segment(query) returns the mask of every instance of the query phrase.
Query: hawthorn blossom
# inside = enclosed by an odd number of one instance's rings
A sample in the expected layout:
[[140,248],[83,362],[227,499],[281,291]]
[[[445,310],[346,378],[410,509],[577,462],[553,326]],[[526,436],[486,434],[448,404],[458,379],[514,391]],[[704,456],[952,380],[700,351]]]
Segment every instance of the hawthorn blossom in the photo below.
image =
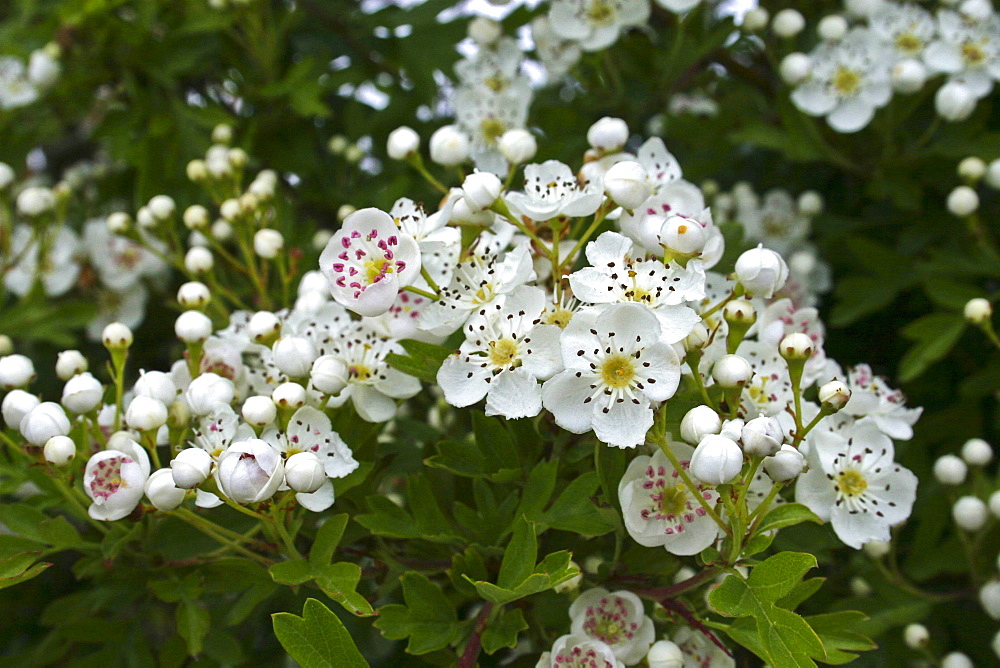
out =
[[234,443],[220,456],[217,469],[214,474],[219,486],[220,491],[235,502],[242,504],[255,503],[271,498],[283,481],[283,462],[280,454],[269,443],[255,438]]
[[954,80],[961,81],[977,99],[982,99],[992,91],[995,80],[1000,79],[1000,22],[995,15],[982,22],[970,21],[957,12],[942,9],[938,14],[938,38],[929,44],[923,54],[924,61],[932,72],[946,73]]
[[346,218],[341,229],[334,235],[320,256],[320,268],[329,281],[331,294],[338,303],[363,316],[377,316],[389,309],[399,291],[413,282],[420,273],[420,252],[417,242],[410,236],[401,232],[388,214],[374,208],[366,208],[355,212]]
[[92,501],[87,513],[94,519],[104,521],[113,521],[124,518],[132,512],[142,498],[145,484],[150,474],[150,464],[146,451],[135,442],[129,439],[121,439],[116,446],[120,449],[104,450],[93,455],[87,463],[83,480],[84,490]]
[[887,541],[891,539],[890,528],[906,520],[910,514],[916,494],[917,478],[912,472],[894,462],[894,447],[891,439],[880,431],[872,418],[866,418],[836,431],[823,430],[811,435],[810,469],[799,477],[796,487],[796,500],[808,507],[822,519],[830,521],[835,532],[842,542],[856,549],[871,541]]
[[909,440],[913,435],[912,427],[922,414],[923,408],[905,408],[906,397],[901,391],[890,388],[883,378],[874,375],[869,365],[859,364],[849,371],[847,382],[852,395],[842,412],[857,417],[870,417],[882,432],[892,439]]
[[[41,283],[46,295],[53,297],[63,295],[71,289],[79,276],[81,267],[76,258],[80,244],[77,234],[68,227],[61,226],[36,230],[27,225],[16,225],[11,236],[9,257],[17,260],[13,267],[9,268],[3,278],[5,287],[17,296],[23,296],[30,291],[36,280]],[[44,252],[44,257],[39,256]]]
[[398,199],[390,211],[390,215],[403,234],[409,235],[417,242],[421,256],[421,263],[427,270],[436,283],[440,284],[449,282],[461,250],[461,231],[457,228],[448,226],[456,196],[448,196],[439,211],[429,215],[425,211],[422,204],[416,203],[407,198]]
[[282,432],[274,423],[261,432],[261,439],[267,442],[283,455],[286,459],[300,452],[312,452],[319,459],[328,478],[342,478],[357,469],[359,464],[353,457],[353,453],[337,432],[333,430],[329,417],[321,411],[310,406],[304,406],[296,411],[289,419],[287,429]]
[[536,668],[625,668],[625,664],[616,658],[612,649],[602,641],[596,640],[584,635],[567,634],[557,639],[554,643],[551,652],[543,653],[536,664]]
[[[709,506],[715,506],[719,494],[709,487],[700,485],[694,490],[689,489],[664,453],[658,450],[651,456],[640,456],[633,459],[619,483],[618,493],[626,529],[635,542],[646,547],[663,547],[670,553],[683,556],[697,554],[713,543],[719,535],[719,528],[693,495],[698,493]],[[685,471],[689,469],[693,448],[682,444],[672,444],[671,448]]]
[[655,639],[655,629],[651,618],[646,615],[642,602],[637,595],[628,591],[611,592],[598,586],[582,593],[570,606],[571,634],[578,636],[584,636],[599,640],[609,646],[617,659],[626,665],[636,665],[645,656]]
[[649,0],[553,0],[549,13],[550,24],[553,31],[562,38],[578,41],[584,51],[597,51],[607,48],[617,40],[621,32],[628,27],[646,24],[650,14]]
[[699,668],[735,668],[736,664],[731,655],[717,645],[703,632],[688,626],[683,626],[676,631],[672,637],[673,642],[680,648],[685,657],[684,667]]
[[526,165],[524,169],[525,179],[525,192],[511,192],[506,194],[506,202],[513,214],[541,222],[546,221],[558,216],[581,217],[593,214],[603,201],[604,195],[598,184],[591,183],[581,188],[568,166],[556,160],[549,160],[543,163]]
[[574,40],[564,39],[555,33],[548,16],[538,16],[531,23],[531,36],[534,43],[537,56],[545,67],[550,82],[563,77],[580,59],[582,54],[579,44]]
[[545,295],[541,288],[522,286],[509,295],[500,297],[492,304],[479,310],[464,327],[465,339],[459,351],[444,361],[436,377],[448,403],[460,407],[469,406],[487,397],[486,415],[500,415],[512,419],[537,415],[542,409],[541,381],[549,379],[562,368],[559,343],[561,328],[550,324],[539,324],[545,305]]
[[887,2],[878,5],[869,18],[869,25],[873,33],[882,41],[890,46],[895,53],[897,60],[909,58],[920,58],[929,42],[936,36],[937,26],[933,16],[926,10],[915,4],[899,4]]

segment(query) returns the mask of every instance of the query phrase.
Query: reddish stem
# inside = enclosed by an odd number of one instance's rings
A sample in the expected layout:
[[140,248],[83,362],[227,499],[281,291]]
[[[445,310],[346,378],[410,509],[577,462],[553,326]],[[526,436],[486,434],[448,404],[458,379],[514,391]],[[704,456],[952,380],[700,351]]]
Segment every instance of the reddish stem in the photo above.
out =
[[476,664],[481,649],[482,635],[486,628],[488,619],[493,609],[493,603],[487,602],[480,611],[476,618],[474,628],[470,638],[457,665],[460,668],[473,668]]

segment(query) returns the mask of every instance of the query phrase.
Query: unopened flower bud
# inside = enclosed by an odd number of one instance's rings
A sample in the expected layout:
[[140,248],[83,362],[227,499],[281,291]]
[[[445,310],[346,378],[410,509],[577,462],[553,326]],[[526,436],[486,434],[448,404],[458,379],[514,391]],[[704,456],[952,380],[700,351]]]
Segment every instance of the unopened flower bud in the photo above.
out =
[[863,544],[862,549],[869,558],[877,560],[886,557],[891,551],[891,543],[886,541],[880,541],[874,540]]
[[941,660],[940,668],[975,668],[975,665],[971,659],[964,653],[956,651],[948,654]]
[[947,454],[937,459],[934,464],[933,469],[934,475],[941,484],[945,485],[956,486],[961,484],[965,481],[967,473],[967,466],[965,462],[955,455]]
[[568,566],[575,568],[577,571],[576,575],[552,588],[558,594],[562,594],[571,593],[578,590],[583,578],[583,573],[579,566],[576,562],[571,560]]
[[203,373],[191,381],[185,393],[185,399],[193,414],[197,416],[207,415],[220,406],[232,404],[235,394],[235,387],[232,381],[209,371],[209,373]]
[[338,220],[342,221],[352,214],[358,210],[353,205],[347,204],[343,204],[338,208],[337,215]]
[[695,446],[707,435],[719,433],[722,426],[721,419],[716,411],[707,405],[701,405],[689,410],[682,419],[680,426],[680,433],[683,440]]
[[795,448],[790,445],[785,444],[772,456],[765,458],[763,465],[765,471],[774,482],[787,482],[797,477],[804,469],[806,465],[805,457]]
[[66,350],[58,353],[55,368],[56,374],[61,380],[66,381],[78,374],[87,371],[88,367],[88,361],[79,350]]
[[846,35],[849,26],[846,20],[840,15],[835,14],[827,16],[820,20],[817,26],[817,33],[820,38],[827,41],[838,41]]
[[481,46],[488,46],[494,44],[502,35],[502,27],[500,23],[484,16],[478,16],[471,20],[468,26],[468,36]]
[[818,391],[818,398],[823,408],[831,412],[836,412],[842,409],[850,399],[851,395],[851,390],[847,385],[840,381],[833,380],[821,386]]
[[233,234],[233,227],[229,222],[223,219],[220,219],[213,222],[210,229],[210,235],[218,241],[223,242],[229,240]]
[[970,215],[976,211],[979,207],[979,197],[975,190],[968,186],[957,186],[948,196],[947,201],[947,209],[954,215],[960,217],[965,217]]
[[139,431],[153,431],[166,424],[168,412],[165,404],[157,399],[140,395],[133,398],[126,410],[125,419],[128,426]]
[[26,387],[37,376],[33,363],[27,356],[17,354],[0,357],[0,388],[7,390]]
[[166,195],[157,195],[152,198],[147,205],[150,212],[161,222],[167,221],[173,217],[176,210],[176,206],[174,200],[170,197]]
[[249,156],[243,149],[237,148],[228,149],[226,156],[229,163],[234,169],[241,170],[246,166],[249,160]]
[[787,335],[779,342],[779,353],[786,361],[801,361],[808,360],[812,355],[814,351],[814,345],[812,340],[808,335],[799,332],[795,332]]
[[430,158],[433,162],[445,166],[454,166],[466,161],[469,157],[470,143],[468,136],[455,125],[447,125],[440,128],[432,134],[429,143]]
[[993,456],[993,452],[991,447],[985,440],[978,438],[972,438],[965,442],[962,448],[961,453],[962,459],[968,464],[974,466],[985,466],[990,462]]
[[969,322],[976,325],[980,325],[990,321],[992,314],[992,305],[988,300],[981,298],[973,298],[967,302],[963,310],[964,316]]
[[911,58],[898,61],[891,69],[891,82],[894,91],[901,94],[914,94],[924,88],[928,75],[926,67],[921,61]]
[[788,276],[788,268],[783,258],[777,253],[759,246],[746,251],[736,260],[735,271],[737,279],[747,292],[753,295],[769,298],[784,286]]
[[18,194],[16,201],[16,206],[19,213],[23,216],[31,218],[39,216],[53,210],[56,203],[56,199],[53,191],[48,188],[40,187],[27,187]]
[[183,311],[174,322],[174,332],[180,340],[187,344],[198,343],[204,343],[212,334],[212,319],[200,311]]
[[128,231],[132,224],[132,220],[128,214],[121,212],[115,212],[108,215],[105,221],[107,229],[113,234],[122,234]]
[[403,160],[418,150],[420,145],[420,136],[412,129],[405,126],[401,126],[390,133],[387,140],[387,151],[390,158],[396,160]]
[[47,462],[57,466],[65,466],[75,457],[76,451],[76,446],[73,440],[67,436],[59,435],[51,438],[46,442],[43,448],[43,454]]
[[134,393],[138,396],[147,396],[158,400],[168,406],[176,399],[178,392],[177,387],[169,373],[158,371],[147,371],[142,373],[135,383],[133,389]]
[[986,174],[986,183],[991,187],[995,189],[1000,189],[1000,158],[997,158],[989,163]]
[[279,385],[273,390],[271,397],[273,402],[278,408],[284,410],[298,408],[306,404],[306,392],[303,386],[294,382],[287,382]]
[[824,206],[823,198],[821,194],[813,190],[808,190],[801,193],[797,200],[797,207],[800,213],[807,216],[816,216],[823,212]]
[[731,324],[741,325],[745,327],[749,327],[755,323],[757,319],[757,315],[752,303],[746,300],[740,299],[734,299],[727,303],[723,309],[723,315],[726,321]]
[[63,387],[62,404],[68,411],[81,415],[88,413],[101,405],[101,401],[104,396],[104,386],[90,373],[84,372],[76,375],[69,379]]
[[609,168],[604,177],[603,181],[604,191],[618,205],[628,210],[633,210],[641,206],[652,194],[652,185],[649,181],[647,172],[641,164],[631,160],[617,162]]
[[238,199],[231,198],[222,202],[220,206],[220,214],[222,218],[230,222],[237,221],[243,214],[243,210]]
[[326,247],[333,235],[333,231],[322,229],[315,232],[311,241],[311,245],[314,250],[321,252]]
[[249,321],[247,331],[252,341],[265,345],[269,345],[273,343],[281,333],[281,321],[274,313],[267,311],[261,311],[254,314]]
[[252,439],[233,443],[220,457],[216,476],[221,492],[239,504],[255,503],[268,499],[273,495],[284,480],[284,468],[281,455],[265,441],[258,439]]
[[963,496],[957,500],[952,508],[952,515],[954,520],[959,527],[965,531],[974,532],[980,530],[985,525],[988,515],[988,510],[986,505],[980,498],[973,496]]
[[779,73],[783,81],[787,84],[793,86],[800,84],[810,76],[812,69],[812,59],[807,55],[800,52],[794,52],[784,57],[779,66]]
[[199,230],[203,229],[209,225],[211,221],[209,213],[207,209],[200,205],[192,205],[186,209],[183,215],[183,221],[186,227],[191,230]]
[[742,469],[743,463],[743,453],[738,444],[731,439],[724,436],[710,434],[703,437],[695,449],[690,461],[690,473],[701,482],[711,485],[719,485],[729,483],[737,477]]
[[180,305],[187,309],[203,309],[211,301],[211,294],[207,286],[203,283],[195,281],[183,283],[178,290],[177,296],[177,300]]
[[189,180],[196,183],[201,182],[207,179],[209,174],[205,160],[195,159],[189,162],[186,167],[186,175]]
[[983,608],[987,613],[991,617],[995,620],[1000,620],[1000,581],[994,579],[984,585],[979,591],[978,598]]
[[537,152],[537,142],[535,138],[529,131],[519,128],[515,128],[505,132],[498,141],[498,148],[501,153],[511,164],[516,165],[522,164],[533,158]]
[[293,491],[301,493],[311,493],[317,491],[325,482],[327,478],[323,465],[315,453],[311,452],[298,452],[287,459],[285,463],[285,482]]
[[247,398],[242,407],[241,413],[243,418],[249,424],[256,427],[264,427],[272,423],[277,418],[277,409],[271,397],[267,396],[252,396]]
[[769,13],[765,8],[758,6],[747,11],[744,15],[741,27],[744,32],[751,33],[759,32],[767,26],[769,18]]
[[147,207],[141,207],[136,213],[136,222],[141,229],[150,230],[155,228],[159,222],[157,217],[153,215],[152,211]]
[[795,37],[805,28],[805,19],[801,13],[793,9],[785,9],[780,11],[774,16],[771,26],[773,31],[781,38],[788,39]]
[[194,447],[181,450],[170,463],[170,468],[174,484],[181,489],[191,489],[198,486],[206,480],[211,472],[212,464],[212,459],[208,452],[200,448]]
[[904,632],[904,641],[909,648],[915,650],[919,650],[927,646],[929,639],[929,630],[922,624],[913,623],[905,627]]
[[155,508],[161,511],[172,511],[182,504],[186,495],[185,490],[176,486],[171,474],[171,469],[163,468],[152,473],[145,483],[144,490],[146,496]]
[[745,386],[751,379],[754,373],[750,364],[744,357],[733,354],[722,356],[713,367],[712,374],[717,384],[724,389],[735,389]]
[[683,344],[685,352],[700,352],[707,344],[710,339],[710,334],[705,326],[700,322],[695,325],[690,334],[684,340]]
[[741,439],[744,453],[751,456],[766,457],[776,454],[780,449],[784,440],[784,433],[779,422],[775,418],[762,415],[747,422],[741,430]]
[[52,402],[42,402],[29,411],[22,419],[19,425],[19,430],[22,436],[34,446],[41,447],[51,438],[55,436],[65,436],[69,434],[71,427],[70,422],[64,410],[59,404]]
[[669,640],[661,640],[654,643],[650,648],[647,654],[646,658],[649,668],[682,668],[685,664],[685,656],[683,652],[677,644]]
[[870,595],[873,590],[869,583],[863,578],[859,576],[854,576],[849,583],[850,589],[852,594],[857,597],[864,597]]
[[284,247],[284,240],[282,234],[278,231],[267,227],[256,232],[254,236],[253,243],[254,250],[257,255],[264,259],[274,259]]
[[212,270],[214,263],[213,255],[208,249],[198,246],[189,249],[186,254],[184,260],[185,267],[187,271],[193,274],[202,274]]
[[982,159],[973,156],[963,159],[959,164],[957,170],[958,175],[962,178],[973,183],[980,181],[985,176],[987,168],[986,164]]
[[338,358],[332,355],[323,355],[314,360],[310,373],[311,384],[314,388],[328,395],[335,395],[340,393],[346,386],[349,373],[346,364]]
[[625,121],[619,118],[603,117],[592,125],[587,132],[587,140],[593,148],[608,152],[621,149],[627,141],[629,134],[628,126]]
[[295,336],[286,336],[278,339],[272,346],[272,358],[279,371],[291,378],[304,378],[308,376],[313,363],[318,356],[318,352],[308,338]]
[[503,189],[503,185],[498,176],[489,172],[476,171],[466,177],[462,185],[465,201],[475,211],[481,211],[490,208],[500,195]]
[[212,129],[211,139],[214,144],[223,144],[227,145],[232,142],[233,134],[232,127],[227,124],[218,124]]
[[6,163],[0,162],[0,191],[4,191],[8,189],[14,181],[16,177],[14,170]]
[[958,81],[952,81],[946,83],[938,89],[935,98],[935,107],[939,116],[948,122],[957,122],[966,120],[975,110],[977,99],[975,95],[967,85]]
[[18,429],[21,421],[29,412],[41,403],[38,397],[22,390],[14,390],[7,393],[0,404],[0,408],[5,424],[12,429]]
[[328,141],[328,150],[335,155],[340,155],[346,150],[349,144],[349,140],[344,135],[335,135]]

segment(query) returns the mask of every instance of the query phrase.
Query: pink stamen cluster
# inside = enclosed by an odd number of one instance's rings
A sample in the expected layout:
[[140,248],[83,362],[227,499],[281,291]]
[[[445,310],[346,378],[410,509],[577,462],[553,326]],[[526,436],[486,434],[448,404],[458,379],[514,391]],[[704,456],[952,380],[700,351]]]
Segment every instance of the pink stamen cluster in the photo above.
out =
[[614,668],[612,664],[600,657],[594,649],[590,648],[573,647],[558,654],[552,658],[553,665],[563,668]]
[[98,462],[96,466],[95,478],[89,483],[93,498],[107,499],[119,490],[123,482],[121,478],[121,464],[129,464],[134,461],[127,457],[112,457]]
[[[689,496],[685,501],[685,513],[677,514],[672,512],[664,513],[662,507],[664,495],[668,488],[666,468],[662,465],[654,468],[651,464],[645,471],[646,480],[642,484],[643,489],[648,490],[652,508],[643,508],[639,514],[645,520],[665,521],[674,525],[665,527],[664,534],[671,535],[684,532],[687,524],[694,522],[697,518],[705,516],[707,511],[700,505],[696,506]],[[671,483],[668,489],[674,489],[679,483],[679,474],[677,470],[672,470],[670,474]],[[707,501],[712,502],[711,494],[703,490],[699,487],[697,491]],[[686,470],[690,462],[681,462]]]
[[[333,272],[338,275],[334,282],[341,288],[354,288],[354,298],[358,298],[368,286],[380,282],[387,274],[400,272],[406,269],[406,261],[396,260],[392,247],[398,246],[398,237],[394,234],[385,239],[378,239],[378,231],[374,228],[364,235],[356,230],[341,237],[340,242],[344,250],[336,257],[343,262],[332,263]],[[370,274],[372,268],[376,269],[376,273]]]
[[[614,645],[624,639],[632,640],[640,624],[629,619],[630,615],[624,600],[616,596],[601,598],[597,607],[589,606],[586,610],[583,628],[589,636],[598,638],[609,645]],[[614,624],[618,628],[618,633],[605,633],[608,629],[608,623]]]

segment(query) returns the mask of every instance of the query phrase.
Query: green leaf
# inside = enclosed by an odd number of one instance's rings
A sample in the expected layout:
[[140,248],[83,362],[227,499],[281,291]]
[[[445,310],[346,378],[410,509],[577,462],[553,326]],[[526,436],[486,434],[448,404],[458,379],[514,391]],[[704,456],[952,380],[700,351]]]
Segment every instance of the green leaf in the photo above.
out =
[[899,371],[900,382],[907,382],[920,376],[933,364],[944,358],[958,341],[965,329],[966,323],[962,315],[955,313],[931,313],[921,317],[905,326],[901,331],[905,337],[916,341],[915,345],[907,350],[900,362]]
[[537,555],[537,540],[535,532],[535,523],[527,521],[523,516],[516,521],[512,538],[505,551],[499,572],[497,584],[502,588],[513,589],[523,582],[533,572]]
[[458,621],[456,609],[438,586],[418,572],[406,572],[401,577],[405,605],[397,604],[386,605],[379,609],[379,618],[373,623],[387,639],[394,640],[409,639],[406,651],[411,654],[421,655],[447,647],[455,638],[462,628]]
[[473,428],[476,444],[485,457],[488,469],[492,472],[499,472],[505,469],[519,469],[519,460],[517,450],[510,435],[499,418],[489,417],[482,413],[476,411],[473,415]]
[[[775,666],[815,666],[813,659],[826,659],[826,651],[819,637],[802,617],[789,610],[776,606],[777,601],[791,593],[807,571],[817,565],[814,555],[800,553],[784,552],[771,557],[754,568],[746,580],[738,575],[730,575],[709,595],[709,603],[718,613],[732,617],[752,617],[755,622],[760,645],[747,647]],[[733,637],[739,643],[741,638]]]
[[409,340],[399,342],[409,355],[402,355],[391,353],[386,356],[386,362],[395,369],[430,383],[436,383],[437,373],[443,362],[453,351],[441,346]]
[[775,507],[766,514],[757,527],[757,532],[765,532],[799,524],[803,522],[810,522],[822,524],[822,520],[804,505],[797,503],[787,503]]
[[[542,516],[541,520],[551,528],[575,533],[587,536],[598,536],[606,534],[614,529],[595,503],[594,497],[601,485],[596,472],[589,471],[576,478],[566,486],[553,504]],[[610,450],[614,448],[603,448]]]
[[558,461],[542,461],[533,468],[523,489],[521,501],[516,511],[518,516],[523,516],[532,521],[538,521],[543,509],[548,502],[557,484]]
[[370,616],[375,614],[371,605],[363,596],[355,591],[361,577],[361,568],[357,564],[342,562],[316,568],[315,576],[317,584],[324,593],[339,603],[349,612],[357,616]]
[[846,664],[857,658],[859,651],[868,651],[876,648],[876,644],[869,638],[856,630],[857,626],[868,619],[863,613],[856,611],[842,611],[806,617],[806,621],[819,636],[823,643],[828,655],[824,662],[836,665]]
[[792,591],[777,602],[777,606],[792,610],[816,593],[827,579],[822,577],[814,577],[800,582],[796,584]]
[[538,564],[530,575],[513,588],[505,588],[489,582],[481,581],[473,581],[463,574],[463,577],[474,585],[479,595],[486,600],[498,605],[505,605],[516,600],[547,590],[578,575],[580,570],[571,564],[571,553],[566,550],[550,554],[539,564]]
[[527,629],[528,625],[520,609],[502,609],[499,615],[489,623],[482,635],[482,646],[484,651],[490,655],[503,648],[512,648],[516,646],[519,632]]
[[312,564],[305,560],[294,560],[273,564],[268,570],[275,582],[279,584],[290,585],[298,585],[313,579],[314,575]]
[[276,636],[289,655],[304,668],[364,668],[369,665],[361,655],[347,630],[338,617],[319,601],[309,598],[305,603],[302,617],[289,613],[277,613],[272,615],[273,628]]
[[348,521],[348,514],[340,514],[326,519],[317,531],[316,537],[309,554],[309,562],[314,566],[323,566],[331,563],[335,550],[339,544]]
[[196,601],[184,600],[177,605],[175,616],[178,633],[185,641],[190,657],[196,657],[202,652],[204,639],[210,628],[210,615],[203,605]]
[[29,580],[39,575],[53,564],[45,562],[35,563],[42,552],[24,552],[0,561],[0,589],[4,589]]

